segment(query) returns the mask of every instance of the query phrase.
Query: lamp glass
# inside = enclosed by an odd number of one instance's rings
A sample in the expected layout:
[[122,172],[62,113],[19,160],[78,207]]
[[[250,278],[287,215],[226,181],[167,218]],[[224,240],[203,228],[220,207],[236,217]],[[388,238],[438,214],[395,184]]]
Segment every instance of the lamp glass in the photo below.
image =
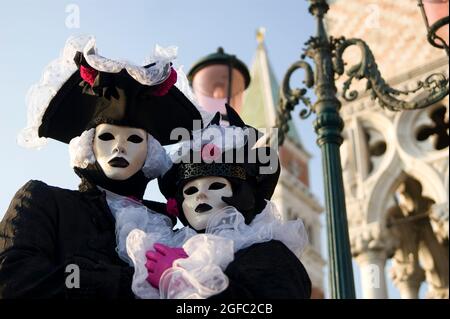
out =
[[245,88],[245,80],[241,72],[236,69],[232,68],[231,87],[231,96],[228,98],[230,77],[228,65],[222,64],[213,64],[203,68],[196,73],[193,78],[192,83],[193,90],[197,98],[200,105],[210,112],[216,113],[218,111],[225,115],[225,105],[230,99],[230,105],[238,111],[242,104],[242,99]]
[[[435,23],[445,17],[449,17],[449,0],[423,0],[423,4],[425,12],[428,22],[427,28],[429,29]],[[436,35],[444,40],[447,45],[449,44],[449,25],[447,24],[437,30]]]

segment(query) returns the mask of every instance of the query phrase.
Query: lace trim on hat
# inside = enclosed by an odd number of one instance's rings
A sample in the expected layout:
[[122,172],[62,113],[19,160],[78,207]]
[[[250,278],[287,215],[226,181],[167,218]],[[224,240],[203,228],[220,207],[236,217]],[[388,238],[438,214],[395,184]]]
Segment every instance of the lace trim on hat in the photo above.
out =
[[48,139],[38,136],[38,129],[42,123],[42,119],[45,112],[51,101],[64,84],[78,69],[73,59],[77,51],[82,51],[86,44],[91,38],[91,36],[78,36],[76,37],[71,37],[67,40],[64,48],[59,58],[49,63],[45,69],[39,82],[33,85],[29,90],[26,97],[27,113],[27,126],[19,133],[17,141],[20,146],[38,149],[46,145]]
[[145,66],[139,66],[125,60],[114,60],[106,58],[98,54],[94,38],[92,36],[86,44],[82,51],[87,63],[97,71],[111,73],[117,73],[125,69],[129,75],[141,84],[151,86],[157,85],[165,81],[169,77],[171,62],[177,57],[177,47],[173,46],[165,48],[158,45],[156,45],[152,56],[146,59]]
[[[145,66],[138,66],[127,61],[117,61],[106,58],[97,54],[97,49],[95,46],[95,38],[91,35],[72,36],[67,40],[60,57],[48,64],[44,70],[41,79],[29,89],[26,97],[27,113],[27,125],[18,135],[17,141],[20,146],[38,149],[46,145],[47,139],[43,137],[39,137],[38,130],[42,123],[43,117],[50,103],[64,84],[79,69],[73,59],[77,52],[83,52],[86,60],[91,67],[99,71],[111,73],[117,73],[124,69],[128,72],[128,74],[141,84],[154,86],[163,82],[169,77],[171,68],[170,67],[177,54],[177,47],[171,46],[166,48],[156,45],[153,53],[145,62]],[[196,101],[191,91],[189,94],[188,85],[183,83],[183,75],[178,77],[180,83],[175,86],[184,88],[181,91],[192,101]],[[208,118],[198,105],[199,104],[195,103],[202,115]]]

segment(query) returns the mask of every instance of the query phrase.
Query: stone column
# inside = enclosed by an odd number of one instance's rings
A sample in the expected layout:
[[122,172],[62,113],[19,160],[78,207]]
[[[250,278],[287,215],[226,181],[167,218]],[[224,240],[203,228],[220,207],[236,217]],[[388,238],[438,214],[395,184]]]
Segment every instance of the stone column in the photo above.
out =
[[[417,257],[410,254],[406,261],[399,258],[394,257],[393,266],[391,270],[391,276],[395,286],[399,289],[400,295],[402,299],[418,299],[419,295],[419,290],[421,285],[425,278],[424,271],[419,265],[417,261]],[[397,249],[396,254],[402,253],[401,251]]]
[[360,268],[363,298],[368,299],[388,299],[385,272],[385,266],[387,257],[392,250],[394,241],[388,236],[386,232],[381,231],[380,224],[374,223],[350,230],[351,236],[352,255],[356,260]]
[[385,270],[386,256],[386,252],[382,250],[366,250],[368,251],[359,254],[356,258],[360,268],[361,278],[362,291],[364,299],[387,299],[388,297],[386,285]]
[[426,297],[429,298],[448,299],[449,295],[449,249],[448,245],[441,241],[440,243],[433,230],[430,221],[427,220],[422,227],[421,244],[419,250],[419,259],[422,267],[425,272],[426,280],[428,284],[428,291]]

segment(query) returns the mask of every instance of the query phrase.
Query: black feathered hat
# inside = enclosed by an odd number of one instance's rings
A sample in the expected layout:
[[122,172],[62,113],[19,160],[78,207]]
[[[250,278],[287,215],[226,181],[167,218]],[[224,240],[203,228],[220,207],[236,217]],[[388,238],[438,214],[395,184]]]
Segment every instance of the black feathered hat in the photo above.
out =
[[201,115],[195,105],[174,85],[177,80],[177,75],[169,59],[156,60],[142,67],[107,59],[96,54],[95,45],[95,39],[88,38],[87,42],[76,51],[72,52],[72,64],[66,52],[65,61],[65,68],[71,68],[72,72],[67,73],[56,93],[52,95],[47,104],[39,107],[41,111],[41,121],[33,126],[39,137],[48,137],[68,144],[72,138],[80,136],[82,132],[103,123],[140,128],[145,130],[154,137],[163,145],[172,144],[177,142],[170,139],[170,134],[174,128],[184,128],[191,132],[194,127],[194,120],[202,121]]
[[[190,181],[197,178],[212,176],[223,177],[231,182],[233,190],[233,197],[223,199],[226,203],[237,208],[244,216],[246,223],[250,223],[254,216],[262,211],[266,205],[266,200],[270,200],[277,184],[280,172],[280,167],[276,150],[266,147],[255,148],[247,137],[250,131],[258,137],[260,133],[245,124],[239,116],[228,104],[227,111],[231,127],[225,128],[217,125],[220,121],[220,112],[216,115],[212,122],[198,135],[194,134],[194,138],[188,150],[181,154],[172,167],[165,175],[158,179],[160,191],[169,200],[177,200],[178,211],[182,212],[182,204],[183,198],[182,189]],[[211,128],[220,132],[219,144],[211,139],[208,132]],[[236,130],[233,132],[240,135],[237,139],[225,140],[220,139],[228,135],[228,130]],[[187,221],[182,213],[178,217],[186,225]],[[271,161],[262,161],[267,158]]]

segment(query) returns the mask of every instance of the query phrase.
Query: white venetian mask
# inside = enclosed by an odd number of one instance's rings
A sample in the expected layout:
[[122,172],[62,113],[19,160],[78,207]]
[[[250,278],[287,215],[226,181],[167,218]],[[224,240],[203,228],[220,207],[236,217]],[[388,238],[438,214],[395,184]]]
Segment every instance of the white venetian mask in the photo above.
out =
[[191,181],[184,186],[183,191],[184,200],[182,206],[184,214],[190,225],[196,230],[202,230],[206,228],[209,219],[219,210],[229,205],[222,200],[222,197],[231,197],[233,194],[232,188],[230,183],[227,179],[220,177],[203,177]]
[[101,124],[96,127],[93,148],[96,159],[107,177],[116,180],[125,180],[129,178],[139,171],[144,165],[147,155],[147,134],[145,130],[136,128],[120,126],[108,124]]

